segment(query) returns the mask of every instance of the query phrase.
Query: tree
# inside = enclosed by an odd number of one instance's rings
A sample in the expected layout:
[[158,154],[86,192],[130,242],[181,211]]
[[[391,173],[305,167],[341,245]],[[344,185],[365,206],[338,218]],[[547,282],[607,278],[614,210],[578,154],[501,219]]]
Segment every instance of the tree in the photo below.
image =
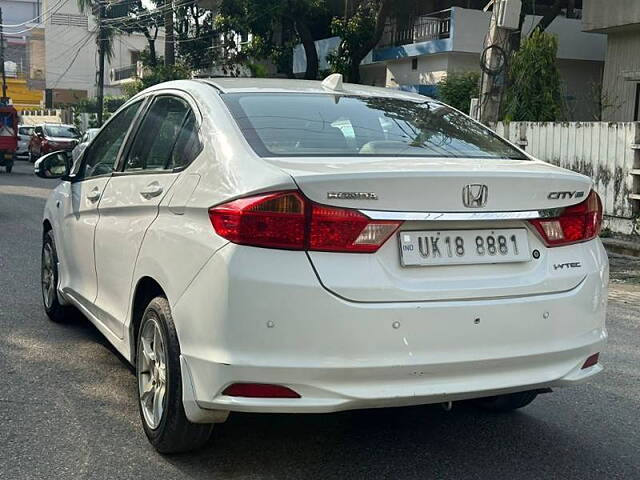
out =
[[349,82],[358,83],[360,78],[359,70],[361,62],[369,52],[379,43],[385,28],[386,23],[391,13],[393,8],[397,6],[393,0],[362,0],[356,5],[354,14],[350,17],[346,18],[335,17],[331,24],[332,33],[340,37],[341,41],[337,52],[329,56],[329,62],[334,72],[342,73]]
[[560,74],[556,65],[557,47],[557,39],[553,35],[537,30],[532,33],[530,37],[524,40],[519,50],[514,54],[509,76],[510,84],[507,90],[507,96],[504,109],[506,119],[513,121],[555,121],[561,118],[562,112],[562,100]]
[[328,9],[325,0],[273,0],[267,4],[262,0],[221,0],[220,5],[220,12],[219,25],[223,31],[254,35],[254,41],[250,51],[257,55],[276,59],[284,57],[281,49],[284,45],[291,46],[298,40],[302,44],[307,60],[305,78],[310,79],[316,79],[318,75],[318,58],[315,41],[328,31],[329,20]]
[[480,74],[476,72],[467,72],[463,73],[455,73],[449,74],[442,80],[438,84],[438,96],[442,101],[455,108],[465,113],[469,113],[471,98],[478,97],[479,91],[479,84]]
[[114,4],[113,19],[115,28],[120,32],[129,34],[138,32],[144,35],[148,45],[148,65],[152,67],[156,67],[158,62],[158,57],[156,49],[156,42],[160,28],[163,24],[164,19],[161,13],[150,10],[143,5],[141,0],[130,0],[125,3],[118,3]]

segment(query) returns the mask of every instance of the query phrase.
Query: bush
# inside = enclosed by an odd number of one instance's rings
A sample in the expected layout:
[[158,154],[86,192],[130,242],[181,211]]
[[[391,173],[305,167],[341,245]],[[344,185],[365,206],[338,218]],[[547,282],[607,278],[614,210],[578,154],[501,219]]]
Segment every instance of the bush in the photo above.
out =
[[479,84],[480,74],[476,72],[467,72],[463,73],[454,73],[450,74],[438,83],[438,95],[439,99],[451,106],[463,112],[468,114],[470,110],[470,105],[471,99],[479,96]]
[[505,120],[512,121],[556,121],[561,119],[563,112],[560,74],[556,65],[557,47],[557,39],[553,35],[535,30],[531,36],[523,41],[520,48],[514,55],[510,69],[509,78],[510,84],[507,90],[506,101],[504,107]]

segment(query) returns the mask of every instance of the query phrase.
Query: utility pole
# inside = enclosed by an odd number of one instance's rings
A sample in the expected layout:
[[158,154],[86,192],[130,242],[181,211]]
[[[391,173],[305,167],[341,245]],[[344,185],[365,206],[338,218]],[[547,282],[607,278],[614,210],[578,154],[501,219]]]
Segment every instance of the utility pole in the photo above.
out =
[[99,0],[98,15],[98,43],[99,69],[97,75],[97,106],[98,110],[97,114],[98,126],[101,127],[103,123],[104,97],[104,81],[105,67],[106,45],[107,39],[103,21],[106,15],[106,11],[103,0]]
[[0,105],[8,105],[7,89],[6,80],[5,64],[4,45],[4,34],[2,25],[3,25],[2,9],[0,7],[0,65],[2,80],[2,96],[0,99]]
[[510,56],[510,40],[513,30],[518,30],[522,4],[521,0],[491,0],[485,9],[493,6],[490,28],[487,38],[486,46],[481,57],[482,74],[481,79],[481,90],[478,105],[478,119],[485,124],[493,123],[499,121],[500,109],[508,74],[507,64]]
[[165,66],[171,67],[175,64],[175,46],[174,37],[173,0],[166,0],[166,4],[169,8],[165,13]]

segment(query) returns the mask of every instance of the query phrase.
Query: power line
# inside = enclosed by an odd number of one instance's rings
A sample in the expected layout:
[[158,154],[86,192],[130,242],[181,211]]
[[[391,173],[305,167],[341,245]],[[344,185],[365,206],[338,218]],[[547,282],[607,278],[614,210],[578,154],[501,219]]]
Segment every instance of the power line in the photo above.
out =
[[84,43],[77,49],[71,61],[68,66],[65,70],[58,78],[53,88],[56,88],[59,83],[68,72],[71,68],[77,59],[81,50],[85,47],[88,42],[92,37],[91,35],[86,38],[86,39]]
[[[56,6],[49,9],[45,13],[51,12],[48,18],[44,18],[45,14],[44,13],[37,17],[30,20],[35,20],[42,19],[37,24],[32,27],[26,28],[22,30],[15,32],[10,32],[9,35],[18,35],[29,32],[37,28],[41,28],[41,25],[52,18],[61,8],[69,2],[69,0],[60,0]],[[51,11],[56,7],[56,12]],[[23,25],[15,25],[17,28]],[[30,21],[26,23],[32,23]]]
[[[58,2],[54,5],[44,12],[42,12],[37,16],[31,19],[18,24],[2,24],[1,26],[4,28],[11,28],[20,27],[28,24],[33,23],[45,15],[52,10],[59,6],[61,7],[69,1],[70,0],[58,0]],[[36,23],[42,23],[41,21]],[[62,3],[63,5],[59,5]]]

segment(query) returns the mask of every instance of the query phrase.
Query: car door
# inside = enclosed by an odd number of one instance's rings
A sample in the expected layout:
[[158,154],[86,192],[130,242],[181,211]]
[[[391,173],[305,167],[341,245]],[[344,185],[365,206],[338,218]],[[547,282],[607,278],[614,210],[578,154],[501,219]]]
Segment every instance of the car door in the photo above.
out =
[[63,291],[71,295],[94,314],[92,306],[97,293],[97,286],[94,256],[94,235],[99,216],[98,206],[101,198],[115,168],[121,148],[141,106],[141,102],[137,102],[126,107],[118,113],[107,123],[90,149],[86,151],[69,187],[65,192],[66,197],[57,206],[62,209],[60,227],[56,235],[60,260],[61,284]]
[[96,231],[95,244],[98,291],[96,306],[111,325],[115,326],[114,333],[121,337],[128,310],[129,297],[136,260],[146,231],[158,215],[160,203],[167,194],[189,160],[181,154],[181,132],[195,128],[196,117],[187,100],[178,96],[163,94],[154,98],[143,118],[132,141],[123,156],[120,172],[114,174],[106,188],[99,206],[100,219]]
[[31,151],[34,155],[39,156],[41,149],[40,145],[44,134],[43,126],[36,126],[32,134],[30,143]]

